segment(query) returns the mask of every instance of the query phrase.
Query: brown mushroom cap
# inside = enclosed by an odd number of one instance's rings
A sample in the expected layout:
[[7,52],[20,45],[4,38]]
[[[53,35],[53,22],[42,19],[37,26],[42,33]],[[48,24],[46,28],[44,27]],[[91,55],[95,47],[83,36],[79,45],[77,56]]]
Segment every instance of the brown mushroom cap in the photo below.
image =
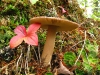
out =
[[77,28],[79,25],[76,23],[68,20],[55,17],[47,17],[41,16],[43,17],[35,17],[31,19],[30,20],[30,24],[35,23],[41,23],[42,28],[47,29],[48,29],[48,26],[51,25],[57,26],[57,31],[70,31]]

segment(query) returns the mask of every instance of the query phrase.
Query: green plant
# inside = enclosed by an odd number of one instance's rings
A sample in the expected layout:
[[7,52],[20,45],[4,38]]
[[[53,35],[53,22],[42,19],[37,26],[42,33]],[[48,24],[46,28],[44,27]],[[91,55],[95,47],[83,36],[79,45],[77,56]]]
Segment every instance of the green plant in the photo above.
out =
[[[83,73],[92,74],[96,74],[97,67],[99,71],[99,65],[98,67],[99,62],[98,53],[98,46],[95,41],[91,43],[90,40],[86,40],[85,43],[86,41],[85,48],[82,52],[81,54],[81,58],[82,62],[81,63],[81,67],[80,67],[82,72],[81,73],[84,72]],[[75,70],[78,75],[80,73],[80,70],[76,69],[78,70],[76,70]],[[78,53],[80,53],[80,49],[79,48]],[[79,71],[79,73],[77,72],[78,71]],[[82,75],[83,75],[84,74],[82,74]]]
[[40,32],[38,34],[39,41],[43,46],[46,40],[46,31],[41,31],[40,29]]
[[11,30],[11,28],[7,26],[1,26],[0,29],[0,48],[4,48],[2,47],[7,46],[9,45],[9,41],[14,34],[13,33]]
[[75,72],[76,75],[86,75],[86,71],[85,73],[84,70],[80,69],[76,69]]
[[48,72],[44,75],[53,75],[53,73],[52,72]]
[[75,62],[76,58],[76,57],[75,53],[71,52],[66,52],[64,55],[64,62],[69,66],[73,66]]

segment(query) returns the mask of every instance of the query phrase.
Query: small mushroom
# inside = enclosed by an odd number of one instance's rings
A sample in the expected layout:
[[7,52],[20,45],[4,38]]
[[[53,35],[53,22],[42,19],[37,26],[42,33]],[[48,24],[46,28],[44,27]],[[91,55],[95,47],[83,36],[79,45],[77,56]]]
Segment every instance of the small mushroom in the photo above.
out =
[[59,31],[70,31],[76,29],[79,25],[77,23],[69,21],[69,20],[59,18],[55,17],[47,17],[41,16],[43,17],[35,17],[31,19],[30,20],[31,25],[33,23],[41,23],[41,27],[44,29],[48,29],[46,40],[43,51],[42,56],[42,58],[41,56],[43,63],[44,61],[44,66],[48,66],[50,64],[52,56],[54,49],[55,44],[56,32]]

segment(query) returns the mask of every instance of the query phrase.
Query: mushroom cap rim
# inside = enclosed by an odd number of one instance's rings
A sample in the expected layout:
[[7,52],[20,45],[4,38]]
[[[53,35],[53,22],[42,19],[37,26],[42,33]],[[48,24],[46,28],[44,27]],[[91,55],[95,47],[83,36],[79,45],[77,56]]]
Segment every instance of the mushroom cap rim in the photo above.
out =
[[67,19],[63,19],[55,17],[48,17],[43,16],[39,17],[35,17],[30,19],[30,24],[35,23],[40,23],[42,28],[44,29],[48,29],[49,26],[57,26],[57,29],[56,27],[57,31],[70,31],[75,29],[80,26],[79,25],[79,24],[76,23],[68,20]]

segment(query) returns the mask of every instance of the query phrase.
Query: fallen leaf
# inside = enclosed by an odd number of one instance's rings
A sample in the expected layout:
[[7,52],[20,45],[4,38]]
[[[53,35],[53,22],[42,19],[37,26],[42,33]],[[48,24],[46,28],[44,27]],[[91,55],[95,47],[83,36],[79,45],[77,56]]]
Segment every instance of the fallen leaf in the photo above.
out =
[[58,74],[63,74],[68,75],[66,74],[73,75],[73,72],[70,72],[69,69],[66,68],[62,63],[62,61],[60,61],[60,68],[57,69]]

